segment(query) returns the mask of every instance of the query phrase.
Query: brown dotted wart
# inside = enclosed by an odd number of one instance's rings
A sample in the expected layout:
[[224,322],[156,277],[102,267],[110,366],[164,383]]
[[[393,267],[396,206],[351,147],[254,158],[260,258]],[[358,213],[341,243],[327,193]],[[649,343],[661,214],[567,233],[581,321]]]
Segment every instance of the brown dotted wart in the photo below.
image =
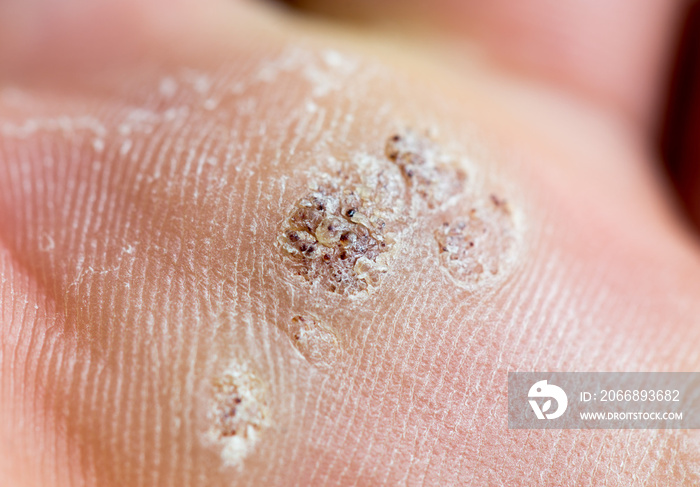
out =
[[390,136],[385,143],[385,156],[399,167],[409,190],[421,197],[427,203],[430,208],[435,208],[445,202],[451,197],[460,193],[463,189],[467,174],[460,168],[430,139],[426,136],[422,136],[410,130],[401,133]]
[[467,286],[487,278],[497,276],[510,261],[515,247],[515,229],[509,206],[505,200],[492,194],[488,202],[476,208],[472,208],[467,216],[460,216],[445,222],[433,233],[437,242],[440,261],[449,274],[459,285]]
[[204,435],[205,441],[211,446],[219,450],[223,463],[228,466],[240,467],[246,457],[255,449],[271,423],[271,416],[269,410],[268,389],[263,381],[259,379],[253,371],[243,364],[235,363],[211,381],[211,393],[207,418],[209,426]]
[[331,292],[344,293],[356,293],[378,284],[381,274],[387,270],[383,254],[387,251],[387,238],[384,220],[378,216],[371,199],[360,196],[355,190],[344,190],[328,185],[312,191],[295,203],[283,225],[281,235],[278,240],[297,274],[312,282],[318,282]]
[[261,383],[249,372],[241,371],[231,373],[227,373],[213,381],[213,405],[211,417],[214,423],[213,427],[219,438],[238,436],[245,439],[250,439],[267,424],[267,406],[264,396],[264,390]]

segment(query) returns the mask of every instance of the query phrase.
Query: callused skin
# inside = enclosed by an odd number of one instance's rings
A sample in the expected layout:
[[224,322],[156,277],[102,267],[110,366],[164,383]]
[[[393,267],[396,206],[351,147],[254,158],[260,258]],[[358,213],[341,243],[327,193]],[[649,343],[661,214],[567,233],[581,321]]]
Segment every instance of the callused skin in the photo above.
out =
[[[533,485],[581,485],[694,484],[699,453],[696,433],[655,431],[508,431],[506,413],[506,373],[513,370],[696,370],[698,266],[697,249],[664,201],[644,152],[620,125],[574,100],[522,86],[474,62],[460,76],[424,59],[405,57],[348,35],[339,39],[274,13],[234,4],[190,14],[190,22],[163,23],[129,45],[150,45],[140,58],[127,52],[104,71],[88,61],[74,65],[77,75],[54,69],[40,77],[37,66],[15,71],[0,91],[0,459],[0,483],[11,485]],[[337,217],[356,237],[349,245],[317,225],[304,231],[304,216],[296,224],[313,242],[356,260],[343,271],[353,286],[332,286],[320,253],[311,274],[297,271],[310,252],[284,248],[297,206],[318,192],[361,204],[335,212],[316,208],[318,223]],[[400,151],[388,150],[395,135],[421,138]],[[486,278],[473,278],[482,262],[490,264]],[[452,265],[472,256],[456,277]],[[368,252],[383,241],[390,250]]]

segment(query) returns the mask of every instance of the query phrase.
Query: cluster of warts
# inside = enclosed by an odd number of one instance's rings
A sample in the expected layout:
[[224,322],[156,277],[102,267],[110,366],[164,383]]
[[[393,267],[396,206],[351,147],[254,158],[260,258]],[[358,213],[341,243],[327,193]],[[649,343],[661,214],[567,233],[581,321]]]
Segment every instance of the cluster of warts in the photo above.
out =
[[[445,223],[433,232],[441,264],[457,284],[464,285],[479,281],[484,275],[497,275],[503,255],[507,254],[512,243],[512,221],[509,207],[505,200],[492,194],[489,200],[475,207],[465,216],[458,216],[447,221],[445,208],[450,205],[451,198],[463,195],[466,173],[437,147],[432,140],[410,131],[387,138],[384,149],[385,161],[392,163],[380,172],[399,171],[405,195],[389,195],[397,199],[402,198],[406,208],[419,208],[413,218],[432,215],[441,216]],[[319,282],[332,292],[353,294],[378,284],[382,274],[388,270],[387,261],[393,245],[392,238],[387,236],[386,227],[400,219],[396,210],[382,213],[376,211],[379,194],[362,194],[351,187],[347,190],[334,185],[326,185],[313,190],[306,196],[297,201],[285,222],[280,242],[297,273],[311,282]]]

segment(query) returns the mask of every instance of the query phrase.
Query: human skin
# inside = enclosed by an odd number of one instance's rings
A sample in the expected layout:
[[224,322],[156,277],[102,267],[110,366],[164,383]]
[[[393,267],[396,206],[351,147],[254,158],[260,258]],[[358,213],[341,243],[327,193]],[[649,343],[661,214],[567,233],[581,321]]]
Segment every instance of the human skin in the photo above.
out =
[[[51,485],[697,485],[700,439],[694,431],[524,431],[507,429],[507,371],[697,371],[699,268],[697,241],[677,213],[647,143],[658,109],[657,94],[673,12],[650,1],[642,27],[653,26],[649,50],[620,72],[575,65],[545,69],[487,38],[415,41],[380,29],[343,29],[250,3],[85,4],[38,21],[30,10],[15,10],[4,26],[0,130],[0,485]],[[348,164],[366,154],[391,167],[384,150],[388,138],[407,129],[431,134],[436,145],[459,161],[469,180],[465,191],[447,211],[421,210],[417,218],[395,223],[405,235],[372,293],[330,292],[323,277],[309,281],[298,276],[278,243],[291,208],[317,183],[334,174],[330,157]],[[495,193],[506,200],[513,216],[477,250],[502,262],[495,278],[459,285],[445,273],[433,232],[446,219],[461,218]],[[232,368],[240,389],[251,388],[241,424],[256,431],[242,440],[243,450],[225,450],[231,439],[210,438],[218,426],[216,384]],[[307,315],[324,324],[323,340],[295,347],[294,316]],[[429,33],[459,17],[446,6],[444,16],[426,20]],[[500,229],[517,237],[503,252]],[[628,77],[648,80],[631,90]]]

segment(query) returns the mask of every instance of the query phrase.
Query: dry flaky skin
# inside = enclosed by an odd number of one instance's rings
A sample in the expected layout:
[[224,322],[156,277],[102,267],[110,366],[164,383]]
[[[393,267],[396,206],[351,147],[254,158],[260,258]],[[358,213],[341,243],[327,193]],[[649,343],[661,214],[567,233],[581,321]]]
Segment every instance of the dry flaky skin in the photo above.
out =
[[233,368],[215,379],[212,384],[212,399],[209,417],[212,424],[209,433],[211,439],[221,451],[222,458],[226,465],[240,467],[244,459],[256,445],[265,429],[270,423],[267,399],[268,395],[267,390],[253,372],[236,364]]
[[[104,75],[69,69],[40,76],[46,85],[0,88],[0,485],[140,486],[563,485],[698,485],[698,438],[696,432],[632,431],[511,431],[506,425],[506,373],[510,370],[698,370],[697,249],[664,210],[641,168],[639,148],[610,140],[618,127],[562,100],[504,88],[502,79],[485,77],[479,68],[452,82],[430,62],[401,63],[401,56],[331,44],[323,35],[251,14],[246,5],[225,3],[204,22],[194,9],[158,46],[164,57],[141,64],[132,59]],[[305,261],[300,246],[282,251],[285,225],[307,234],[295,242],[324,242],[339,258],[342,235],[319,224],[333,218],[365,243],[352,268],[334,262],[347,280],[344,293],[330,290],[330,269]],[[425,202],[444,173],[414,159],[418,153],[464,170],[463,188],[438,204]],[[407,134],[437,126],[438,134],[386,152],[388,137]],[[297,205],[317,198],[337,201],[338,208],[297,216]],[[361,211],[348,218],[340,208],[354,191]],[[503,279],[471,279],[479,265]],[[311,272],[312,282],[293,272],[300,267]],[[381,238],[391,250],[379,252]]]
[[331,331],[327,325],[320,324],[318,320],[308,316],[297,315],[292,318],[288,329],[288,333],[293,344],[305,359],[314,367],[328,371],[332,371],[332,369],[342,357],[342,350],[337,336]]
[[444,204],[451,198],[463,192],[466,175],[463,169],[459,168],[453,161],[446,160],[436,143],[423,136],[419,135],[411,130],[388,137],[385,147],[385,155],[398,166],[407,182],[408,188],[427,203],[428,207],[432,209],[439,205]]
[[492,194],[488,200],[473,208],[464,216],[460,216],[449,222],[444,222],[435,232],[435,239],[438,245],[441,262],[458,285],[467,286],[479,282],[483,283],[505,271],[515,258],[516,246],[520,244],[510,210],[506,201]]
[[250,383],[255,383],[256,379],[246,377],[246,372],[237,374],[227,374],[215,380],[213,385],[214,391],[214,405],[213,420],[215,424],[215,430],[220,438],[239,435],[245,437],[250,435],[247,429],[260,430],[266,421],[265,405],[263,400],[257,397]]

